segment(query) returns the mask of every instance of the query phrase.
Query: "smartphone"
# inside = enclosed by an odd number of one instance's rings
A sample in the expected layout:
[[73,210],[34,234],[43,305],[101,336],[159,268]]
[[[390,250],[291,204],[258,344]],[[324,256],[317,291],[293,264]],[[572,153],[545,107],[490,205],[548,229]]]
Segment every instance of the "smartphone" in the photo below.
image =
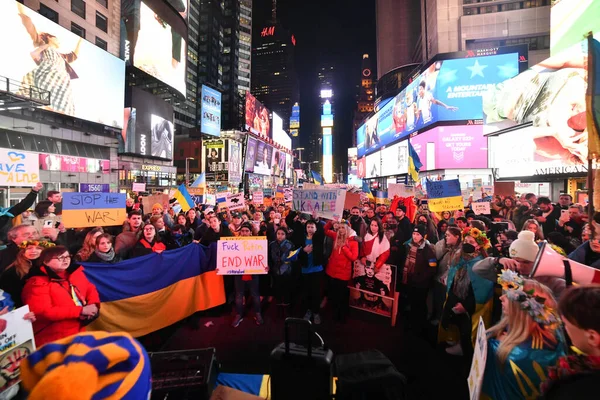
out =
[[561,215],[564,215],[569,213],[569,211],[564,209],[561,210]]

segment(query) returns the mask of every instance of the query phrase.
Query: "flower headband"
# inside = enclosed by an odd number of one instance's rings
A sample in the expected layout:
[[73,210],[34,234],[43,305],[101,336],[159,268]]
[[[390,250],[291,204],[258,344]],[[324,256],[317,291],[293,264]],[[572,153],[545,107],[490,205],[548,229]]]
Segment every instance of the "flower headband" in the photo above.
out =
[[45,248],[54,247],[55,245],[54,243],[47,241],[31,240],[33,241],[26,241],[22,242],[19,246],[22,250],[29,246],[35,246]]
[[503,270],[498,278],[498,284],[500,284],[508,299],[519,303],[521,309],[527,312],[533,319],[537,323],[547,329],[555,329],[559,322],[558,318],[553,308],[545,306],[546,298],[536,295],[533,289],[526,291],[523,288],[523,279],[515,272],[508,270]]
[[470,227],[466,227],[468,228],[463,229],[462,234],[463,239],[468,236],[470,236],[476,240],[477,244],[486,250],[490,248],[491,244],[485,233],[480,230],[476,228]]

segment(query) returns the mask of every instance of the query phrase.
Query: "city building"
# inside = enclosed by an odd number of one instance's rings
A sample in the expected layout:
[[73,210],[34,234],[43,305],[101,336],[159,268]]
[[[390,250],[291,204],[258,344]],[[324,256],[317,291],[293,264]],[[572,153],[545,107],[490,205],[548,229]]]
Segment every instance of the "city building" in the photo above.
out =
[[271,111],[279,115],[283,120],[283,128],[286,132],[290,132],[290,120],[293,105],[299,101],[299,95],[298,80],[294,65],[294,56],[295,38],[290,32],[283,28],[277,19],[276,10],[276,1],[274,1],[272,16],[270,21],[265,25],[254,30],[252,53],[252,86],[251,93]]
[[[354,113],[353,131],[356,131],[364,121],[368,115],[370,115],[374,110],[374,103],[375,95],[374,90],[373,73],[369,56],[368,54],[364,54],[362,59],[361,74],[361,79],[359,89],[357,96],[357,107]],[[356,138],[353,134],[353,146],[356,146]]]
[[334,139],[335,113],[334,72],[335,70],[332,64],[326,63],[318,69],[317,82],[317,90],[319,91],[320,117],[319,130],[311,136],[311,143],[313,160],[319,162],[313,169],[320,171],[325,182],[333,182],[333,148],[335,144]]

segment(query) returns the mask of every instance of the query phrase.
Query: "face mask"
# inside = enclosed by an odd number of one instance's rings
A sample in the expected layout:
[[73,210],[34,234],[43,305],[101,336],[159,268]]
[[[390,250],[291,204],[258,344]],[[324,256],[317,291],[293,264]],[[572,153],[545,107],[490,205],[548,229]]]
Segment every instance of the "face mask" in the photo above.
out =
[[470,254],[474,253],[475,251],[475,246],[469,243],[463,243],[462,245],[462,249],[463,253]]
[[274,219],[273,221],[275,225],[279,224],[280,223],[280,219]]

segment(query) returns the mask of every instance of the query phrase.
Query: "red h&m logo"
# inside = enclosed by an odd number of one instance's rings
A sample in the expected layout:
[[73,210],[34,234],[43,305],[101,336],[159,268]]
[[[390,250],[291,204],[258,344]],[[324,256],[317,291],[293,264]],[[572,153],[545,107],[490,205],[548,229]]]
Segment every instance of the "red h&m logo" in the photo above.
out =
[[273,26],[269,27],[265,27],[261,32],[261,37],[272,36],[274,35],[275,27],[276,26]]

